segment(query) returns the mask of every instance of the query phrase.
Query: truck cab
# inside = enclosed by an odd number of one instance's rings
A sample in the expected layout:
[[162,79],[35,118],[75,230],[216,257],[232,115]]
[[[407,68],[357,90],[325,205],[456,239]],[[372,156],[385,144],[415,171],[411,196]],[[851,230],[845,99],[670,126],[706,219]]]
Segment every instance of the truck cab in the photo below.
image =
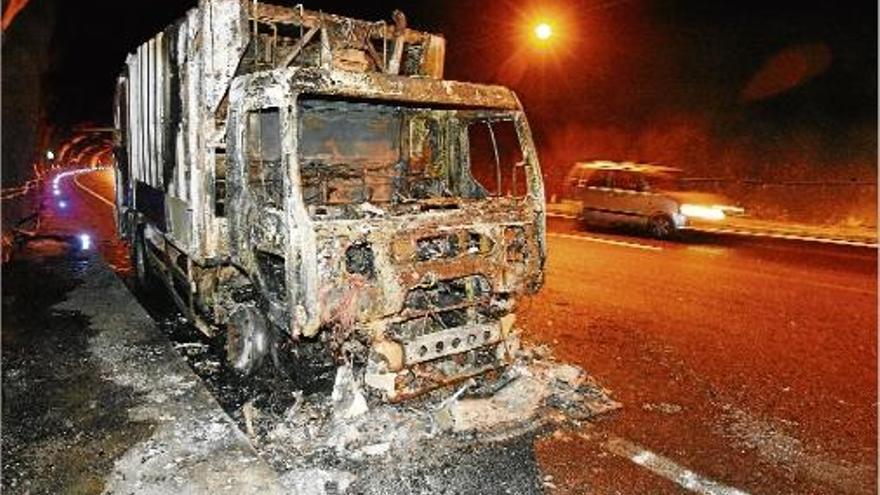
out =
[[[395,12],[393,26],[286,8],[222,0],[202,0],[215,7],[214,14],[228,12],[241,53],[221,100],[191,139],[214,139],[205,146],[213,153],[202,162],[177,164],[165,188],[150,186],[135,169],[126,174],[119,196],[121,223],[170,291],[186,285],[176,300],[207,332],[225,331],[229,361],[244,372],[254,369],[278,341],[321,340],[340,361],[359,365],[365,383],[389,399],[398,400],[499,367],[511,359],[518,343],[514,325],[515,299],[540,289],[545,257],[543,188],[538,160],[525,115],[516,96],[504,87],[442,80],[444,39],[406,28],[404,15]],[[163,223],[129,198],[164,195]],[[181,204],[172,192],[184,186],[189,204]]]

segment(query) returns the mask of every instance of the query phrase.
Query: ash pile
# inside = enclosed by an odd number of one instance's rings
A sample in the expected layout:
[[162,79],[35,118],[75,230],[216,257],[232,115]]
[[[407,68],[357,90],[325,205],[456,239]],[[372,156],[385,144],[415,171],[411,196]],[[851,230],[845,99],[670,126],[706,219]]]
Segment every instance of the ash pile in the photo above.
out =
[[[259,452],[277,471],[285,488],[300,494],[360,493],[404,493],[468,492],[483,482],[466,479],[486,475],[485,468],[521,473],[523,467],[516,465],[518,456],[531,457],[531,438],[554,428],[573,427],[621,406],[581,368],[555,361],[544,346],[521,349],[512,364],[501,370],[458,384],[457,388],[440,389],[400,404],[390,404],[372,396],[350,366],[337,368],[332,393],[296,394],[294,404],[281,414],[261,410],[247,403],[239,416],[246,432]],[[526,479],[506,491],[541,493],[540,480],[532,487]],[[463,464],[476,466],[482,463],[484,467],[458,472]],[[499,473],[492,478],[511,478],[507,474]],[[509,452],[512,448],[526,452]]]

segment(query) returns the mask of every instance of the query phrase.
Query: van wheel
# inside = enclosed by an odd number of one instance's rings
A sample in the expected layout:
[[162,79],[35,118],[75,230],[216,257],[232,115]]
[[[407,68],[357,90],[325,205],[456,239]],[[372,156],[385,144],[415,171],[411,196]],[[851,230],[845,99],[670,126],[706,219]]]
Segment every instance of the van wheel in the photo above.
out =
[[650,234],[657,239],[670,239],[676,232],[675,226],[671,219],[664,215],[658,215],[650,218],[648,227]]
[[588,220],[586,213],[582,211],[578,217],[577,221],[579,226],[581,230],[588,231],[592,230],[596,227],[593,223]]
[[267,325],[263,316],[254,306],[241,304],[233,311],[226,326],[226,355],[228,363],[239,372],[245,375],[249,375],[258,369],[273,344]]

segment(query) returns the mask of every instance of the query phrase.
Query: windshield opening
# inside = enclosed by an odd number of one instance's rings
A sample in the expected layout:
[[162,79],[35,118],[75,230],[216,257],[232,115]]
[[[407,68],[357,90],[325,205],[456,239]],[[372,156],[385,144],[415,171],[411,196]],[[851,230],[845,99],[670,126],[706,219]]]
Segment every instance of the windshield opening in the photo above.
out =
[[314,98],[300,98],[298,110],[298,152],[303,198],[312,215],[342,218],[355,218],[379,209],[392,214],[439,208],[454,208],[462,200],[478,200],[493,196],[525,196],[527,188],[523,150],[517,133],[513,112],[458,109],[433,109],[395,104]]
[[480,186],[482,195],[497,197],[524,197],[527,193],[527,183],[525,173],[525,164],[515,125],[513,120],[497,120],[477,119],[468,124],[468,154],[471,174]]

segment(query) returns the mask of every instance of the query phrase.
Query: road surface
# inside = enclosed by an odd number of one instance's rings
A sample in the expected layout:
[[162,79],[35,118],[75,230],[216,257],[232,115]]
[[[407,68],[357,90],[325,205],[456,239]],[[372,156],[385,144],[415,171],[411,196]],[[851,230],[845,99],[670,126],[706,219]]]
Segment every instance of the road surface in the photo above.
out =
[[[577,430],[556,433],[536,442],[533,447],[550,493],[875,493],[877,474],[877,250],[768,239],[704,235],[673,243],[605,232],[580,232],[571,221],[549,220],[547,279],[541,294],[522,303],[518,316],[529,341],[550,346],[559,358],[583,366],[625,406],[617,413]],[[97,197],[112,198],[113,184],[108,171],[81,175],[68,191],[77,211],[59,220],[86,225],[111,263],[125,270],[124,251],[114,239],[109,205]]]
[[546,284],[542,292],[525,306],[521,319],[534,341],[549,343],[560,358],[584,366],[625,405],[617,417],[586,430],[591,442],[551,439],[537,446],[545,472],[555,476],[560,493],[579,493],[578,486],[595,485],[600,493],[676,493],[680,486],[665,481],[604,448],[609,438],[624,438],[715,481],[752,493],[872,493],[876,492],[877,424],[877,254],[874,250],[734,237],[698,237],[682,242],[667,242],[603,233],[578,232],[572,222],[551,220]]

